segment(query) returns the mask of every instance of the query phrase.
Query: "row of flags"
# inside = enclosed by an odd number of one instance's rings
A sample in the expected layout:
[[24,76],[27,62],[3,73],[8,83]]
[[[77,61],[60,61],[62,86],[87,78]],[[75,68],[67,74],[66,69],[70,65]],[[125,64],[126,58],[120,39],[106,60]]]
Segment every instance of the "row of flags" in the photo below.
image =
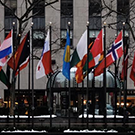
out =
[[[0,47],[0,80],[8,87],[10,87],[10,83],[8,78],[2,69],[2,68],[7,62],[7,66],[14,70],[15,72],[15,76],[17,76],[19,72],[27,66],[30,60],[30,32],[28,32],[22,40],[15,53],[13,55],[13,48],[12,33],[13,31],[11,30],[10,32],[3,42]],[[36,70],[36,79],[38,79],[42,77],[46,74],[46,75],[52,72],[53,72],[51,68],[51,59],[49,39],[49,29],[47,35],[46,39],[40,61],[38,63]]]
[[[90,43],[89,47],[87,44],[87,39],[88,35],[87,34],[87,29],[83,34],[78,43],[72,55],[70,55],[70,37],[68,31],[67,32],[67,36],[65,48],[63,58],[63,65],[62,72],[65,77],[69,80],[70,80],[70,69],[75,66],[77,67],[75,78],[76,76],[76,79],[77,83],[81,83],[86,75],[87,73],[87,68],[88,66],[90,72],[93,68],[94,70],[94,75],[97,76],[103,73],[103,69],[105,68],[105,58],[106,60],[106,68],[109,66],[123,55],[123,49],[122,30],[119,34],[112,45],[111,49],[110,49],[105,57],[103,57],[104,48],[103,45],[103,30],[100,31],[97,37],[94,42]],[[29,61],[30,61],[30,44],[29,40],[30,36],[30,32],[28,32],[21,42],[17,49],[17,50],[13,55],[13,48],[12,33],[12,29],[10,32],[3,42],[0,46],[0,79],[5,85],[9,87],[10,83],[6,80],[8,80],[3,70],[2,71],[2,66],[4,66],[7,62],[7,65],[15,71],[15,76],[17,76],[19,72],[27,66]],[[36,79],[38,79],[53,72],[53,71],[51,67],[51,60],[50,39],[50,31],[48,30],[46,38],[40,60],[39,61],[36,68]],[[135,55],[134,58],[131,71],[130,77],[135,83]],[[125,69],[122,69],[122,73],[121,78],[123,74],[123,72],[126,76],[126,74],[127,70],[125,72],[125,74],[123,70]],[[126,56],[124,62],[127,63]],[[90,56],[87,56],[87,48],[88,50],[88,55]],[[126,69],[128,69],[126,64],[125,65]],[[11,58],[8,56],[12,54]],[[2,78],[6,78],[3,81]]]
[[[115,40],[105,57],[103,56],[104,52],[103,41],[103,30],[100,31],[97,37],[94,42],[90,43],[89,47],[87,44],[87,30],[86,30],[81,37],[71,57],[69,52],[67,57],[69,58],[70,56],[70,60],[68,64],[70,64],[70,66],[68,65],[69,68],[65,68],[65,62],[67,65],[67,61],[65,61],[66,57],[65,57],[65,53],[67,50],[67,44],[70,46],[68,43],[70,43],[67,35],[67,40],[64,53],[63,60],[63,70],[62,72],[64,76],[68,79],[70,79],[70,67],[71,68],[75,66],[77,67],[76,73],[75,76],[77,83],[81,83],[87,74],[87,66],[88,68],[88,72],[93,71],[94,75],[97,76],[103,73],[105,66],[107,67],[106,68],[108,67],[123,55],[123,32],[121,31]],[[127,73],[128,57],[127,55],[123,61],[124,64],[121,75],[121,79],[124,79],[124,74],[126,77]],[[135,57],[134,55],[134,60],[132,65],[131,74],[130,72],[130,77],[135,83]],[[88,54],[89,56],[87,58],[87,48],[88,50]],[[105,60],[106,61],[106,65],[105,64]],[[125,67],[125,71],[124,73],[124,69]],[[68,36],[68,31],[67,34]],[[93,69],[95,70],[92,70]]]

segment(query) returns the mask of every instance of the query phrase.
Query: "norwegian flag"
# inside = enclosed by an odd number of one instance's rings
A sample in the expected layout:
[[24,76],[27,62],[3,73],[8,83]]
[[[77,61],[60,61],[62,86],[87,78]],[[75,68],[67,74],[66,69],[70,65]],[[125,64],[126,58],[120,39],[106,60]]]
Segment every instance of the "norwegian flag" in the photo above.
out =
[[103,70],[105,67],[105,58],[106,60],[106,68],[112,64],[112,63],[123,55],[123,45],[122,34],[122,30],[114,42],[111,49],[109,50],[106,56],[102,61],[97,67],[95,70],[95,76],[97,76],[101,74],[102,72],[103,74]]

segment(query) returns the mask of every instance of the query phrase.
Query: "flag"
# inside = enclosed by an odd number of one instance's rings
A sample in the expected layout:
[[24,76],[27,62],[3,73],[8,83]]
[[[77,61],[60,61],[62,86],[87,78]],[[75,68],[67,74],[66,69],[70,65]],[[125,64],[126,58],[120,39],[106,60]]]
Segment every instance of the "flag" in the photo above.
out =
[[25,37],[24,37],[22,41],[17,49],[17,50],[13,56],[12,56],[8,62],[9,67],[13,69],[15,71],[15,75],[17,75],[19,71],[20,71],[26,67],[29,61],[30,48],[29,41],[29,32],[28,32]]
[[75,75],[76,81],[77,83],[81,83],[82,82],[84,78],[83,71],[83,66],[84,66],[87,59],[87,55],[85,55],[82,61],[81,61],[76,65],[77,69]]
[[[90,48],[89,58],[88,62],[89,60],[89,69],[97,65],[101,56],[101,54],[103,51],[103,30],[101,30],[96,39],[91,49]],[[84,67],[83,68],[84,71],[88,70],[87,69],[87,62],[86,62]]]
[[3,70],[4,69],[1,69],[0,74],[0,81],[4,83],[8,88],[10,87],[10,83],[6,75]]
[[77,83],[80,83],[82,79],[83,81],[83,74],[82,69],[87,59],[87,30],[86,30],[81,37],[78,43],[76,48],[75,49],[75,50],[72,55],[71,58],[70,64],[70,68],[73,68],[71,67],[76,66],[77,68],[76,74],[75,76]]
[[87,55],[87,30],[86,30],[81,37],[78,43],[76,48],[75,49],[75,50],[72,55],[70,63],[70,68],[71,68],[77,65],[78,62],[79,64],[79,62],[84,60],[86,56],[84,55]]
[[5,66],[6,62],[7,64],[8,56],[6,56],[0,59],[0,64],[1,68],[3,66]]
[[4,57],[9,55],[9,54],[13,52],[12,43],[12,29],[9,34],[7,36],[3,42],[0,47],[0,59],[4,58]]
[[5,57],[0,59],[0,72],[2,68],[2,67],[5,66],[6,62],[7,64],[7,56],[5,56]]
[[[7,56],[5,56],[5,57],[0,59],[0,70],[1,72],[2,66],[4,66],[5,65]],[[1,47],[1,43],[0,41],[0,45]]]
[[99,64],[95,70],[95,76],[97,76],[101,74],[102,72],[103,74],[103,70],[105,67],[105,60],[106,58],[106,68],[119,58],[123,55],[123,47],[122,34],[122,30],[114,42],[111,48],[108,52],[105,58],[105,59],[104,58],[100,64]]
[[[103,33],[102,30],[101,30],[98,35],[93,45],[93,43],[92,43],[88,46],[92,46],[91,47],[90,51],[88,55],[89,55],[89,61],[88,59],[89,63],[89,67],[88,67],[89,69],[97,65],[99,61],[101,54],[103,51],[103,35],[102,37]],[[87,69],[87,55],[86,55],[83,60],[83,62],[81,61],[78,63],[76,67],[77,67],[76,75],[76,79],[77,83],[81,83],[86,75]],[[85,72],[84,74],[82,73]]]
[[[84,77],[83,72],[83,68],[85,64],[87,59],[87,55],[85,55],[82,61],[81,61],[76,65],[77,69],[75,75],[76,81],[77,83],[81,83],[83,81]],[[93,42],[91,43],[90,44],[88,48],[89,50],[93,44]]]
[[62,72],[65,77],[69,80],[70,80],[70,38],[67,30],[67,36],[65,48],[63,58],[63,65]]
[[134,52],[134,57],[132,66],[130,74],[130,78],[134,81],[134,87],[135,85],[135,54]]
[[43,50],[41,56],[40,60],[37,65],[36,70],[36,79],[38,79],[44,76],[45,76],[45,73],[47,75],[52,72],[53,72],[51,66],[51,55],[49,43],[50,43],[50,37],[49,33],[50,33],[48,29],[46,40],[45,41]]
[[[11,55],[10,56],[6,56],[0,59],[0,71],[4,65],[5,66]],[[1,47],[1,43],[0,41],[0,45]]]
[[[127,74],[128,62],[129,55],[126,55],[125,60],[123,59],[122,65],[123,65],[121,76],[121,79],[124,80],[124,75],[126,78]],[[125,71],[125,72],[124,73],[124,71]]]

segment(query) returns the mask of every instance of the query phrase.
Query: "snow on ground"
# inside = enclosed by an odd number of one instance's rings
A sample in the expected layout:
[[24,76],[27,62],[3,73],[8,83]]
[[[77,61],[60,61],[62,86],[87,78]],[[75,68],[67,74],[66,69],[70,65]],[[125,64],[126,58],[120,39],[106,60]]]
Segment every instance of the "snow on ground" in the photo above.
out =
[[[94,115],[94,118],[104,118],[104,115]],[[81,117],[87,118],[87,114],[81,115],[83,114],[79,115],[79,118],[83,118]],[[107,118],[114,118],[115,116],[115,115],[107,115]],[[116,117],[117,118],[122,118],[124,117],[120,115],[116,115]],[[89,114],[88,117],[89,118],[93,118],[93,115]],[[134,118],[133,117],[135,118],[135,116],[131,117]],[[128,117],[130,118],[131,116]]]
[[[39,116],[34,116],[34,118],[50,118],[50,115],[41,115]],[[94,115],[94,118],[104,118],[104,115]],[[79,118],[82,118],[82,116],[85,118],[87,118],[87,114],[81,115],[83,114],[79,115]],[[19,118],[28,118],[28,116],[24,115],[19,115]],[[114,118],[115,116],[115,115],[107,115],[107,118]],[[7,115],[0,115],[0,118],[7,118]],[[123,118],[123,116],[121,115],[117,115],[116,114],[116,118]],[[93,118],[93,115],[91,114],[88,115],[89,118]],[[130,119],[135,118],[135,116],[128,116],[128,118],[132,118]],[[56,118],[57,116],[56,115],[52,115],[52,118]],[[14,116],[10,116],[9,114],[9,118],[14,118]],[[15,118],[18,118],[18,115],[15,115]],[[32,118],[32,116],[29,117]]]
[[[105,130],[101,131],[103,130],[94,130],[96,129],[92,130],[88,130],[88,129],[77,131],[79,130],[72,130],[68,129],[63,132],[65,133],[72,133],[70,132],[74,133],[72,132],[77,133],[89,133],[87,132],[96,133],[101,133],[106,132],[113,133],[117,133],[118,131],[112,129],[107,131]],[[21,132],[26,133],[32,132],[35,133],[46,133],[46,131],[45,130],[41,131],[33,130],[17,130],[13,131],[0,131],[3,133],[10,133],[8,132],[13,133],[23,133]]]
[[119,131],[117,131],[112,129],[107,131],[105,130],[101,131],[103,130],[94,130],[96,129],[92,130],[88,130],[88,129],[77,131],[79,130],[72,130],[68,129],[64,131],[65,133],[74,132],[79,133],[77,132],[81,133],[79,132],[84,133],[90,132],[97,133],[101,133],[106,132],[113,133],[111,132],[116,133]]
[[[34,116],[34,118],[50,118],[50,115],[41,115],[39,116]],[[19,115],[19,118],[28,118],[28,116],[24,115]],[[0,118],[7,118],[7,115],[0,115]],[[52,115],[52,118],[58,117],[56,115]],[[9,118],[14,118],[14,116],[10,116],[9,114]],[[18,118],[18,115],[15,115],[15,118]],[[32,118],[32,116],[29,117]]]
[[[50,118],[50,115],[41,115],[39,116],[34,116],[34,118]],[[104,118],[104,115],[94,115],[94,118]],[[79,115],[79,118],[82,118],[82,116],[85,118],[87,118],[87,114],[81,115],[83,114]],[[24,115],[19,115],[20,118],[28,118],[28,116]],[[114,118],[115,116],[115,115],[107,115],[107,118]],[[7,118],[7,115],[0,115],[0,118]],[[116,118],[123,118],[123,116],[121,115],[117,115],[116,114]],[[93,118],[93,115],[91,114],[88,115],[89,118]],[[128,118],[132,118],[130,119],[135,118],[135,116],[128,116]],[[58,117],[56,115],[52,115],[52,118]],[[14,116],[10,116],[9,114],[9,118],[14,118]],[[18,115],[15,115],[15,118],[18,118]],[[32,116],[29,117],[32,118]]]
[[3,133],[10,133],[8,132],[13,133],[20,133],[24,132],[28,133],[29,132],[38,133],[43,132],[41,133],[46,133],[46,131],[45,130],[41,131],[31,130],[22,130],[24,131],[20,130],[16,130],[14,131],[0,131]]

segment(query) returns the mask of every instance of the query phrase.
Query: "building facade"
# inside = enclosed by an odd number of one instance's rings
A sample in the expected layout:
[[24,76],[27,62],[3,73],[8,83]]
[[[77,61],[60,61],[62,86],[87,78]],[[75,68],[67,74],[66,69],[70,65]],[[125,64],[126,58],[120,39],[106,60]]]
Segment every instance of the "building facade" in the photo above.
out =
[[[51,6],[48,6],[43,9],[37,14],[33,17],[29,19],[23,27],[25,28],[24,35],[29,31],[31,26],[31,22],[34,22],[33,29],[33,36],[34,56],[40,57],[42,50],[44,44],[45,34],[49,26],[52,21],[52,43],[53,41],[52,48],[52,66],[54,71],[62,68],[63,60],[64,45],[66,40],[66,31],[68,27],[68,22],[70,22],[70,29],[71,49],[71,53],[73,52],[81,36],[86,29],[87,21],[89,21],[89,35],[90,41],[93,41],[97,36],[99,32],[103,26],[103,22],[107,22],[106,33],[106,44],[108,49],[115,39],[117,35],[122,28],[122,22],[127,20],[118,14],[112,12],[110,16],[108,13],[108,9],[104,7],[104,2],[101,0],[60,0]],[[0,13],[1,11],[0,18],[1,18],[0,25],[0,29],[1,29],[0,33],[1,43],[5,37],[12,27],[12,21],[16,22],[15,31],[18,31],[18,22],[16,18],[4,7],[0,4]],[[8,6],[12,8],[17,15],[17,16],[21,17],[26,10],[25,5],[26,7],[24,0],[5,0]],[[115,0],[111,1],[105,0],[106,4],[110,6],[114,5],[111,9],[119,12],[125,12],[128,10],[122,10],[125,8],[129,8],[132,1],[126,0]],[[34,61],[34,90],[45,90],[48,79],[46,76],[40,79],[36,80],[35,75],[36,70],[36,66],[39,60],[35,58]],[[20,89],[28,89],[29,84],[28,79],[28,66],[23,70],[21,71],[20,76]],[[134,83],[129,77],[130,71],[130,67],[128,71],[127,88],[130,89],[134,89]],[[0,97],[4,98],[4,90],[8,88],[0,81]],[[130,44],[132,39],[130,32],[126,28],[125,36],[127,39],[127,43]],[[40,4],[32,10],[34,11],[30,13],[33,14],[37,11],[42,8],[42,4]],[[121,22],[116,25],[107,25],[109,24],[117,22]],[[114,71],[114,65],[110,66],[110,70]],[[18,82],[16,79],[16,89],[18,89]],[[120,63],[119,73],[121,71],[121,62]],[[4,67],[5,73],[6,71],[6,67]],[[132,63],[132,59],[129,63],[130,64]],[[102,17],[106,15],[108,17]],[[30,80],[30,88],[31,86],[31,82]],[[130,43],[129,41],[130,38]],[[122,57],[121,60],[122,62]]]

